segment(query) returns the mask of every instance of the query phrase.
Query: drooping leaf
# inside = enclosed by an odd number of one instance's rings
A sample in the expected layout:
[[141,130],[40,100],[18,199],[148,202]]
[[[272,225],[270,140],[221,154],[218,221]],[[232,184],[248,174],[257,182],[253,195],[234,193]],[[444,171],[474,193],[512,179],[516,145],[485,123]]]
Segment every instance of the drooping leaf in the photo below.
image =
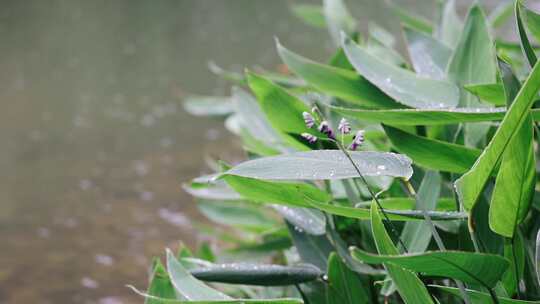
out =
[[352,253],[353,257],[359,260],[370,264],[391,263],[412,271],[424,274],[430,276],[444,277],[457,279],[467,283],[476,284],[480,284],[487,287],[494,287],[500,279],[509,266],[509,262],[501,256],[477,253],[452,251],[438,252],[429,252],[418,254],[392,255],[374,255],[356,248]]
[[452,50],[428,34],[405,27],[403,29],[409,53],[414,69],[419,76],[441,80],[446,78],[446,69]]
[[[466,292],[469,297],[474,304],[479,303],[477,304],[486,303],[492,303],[492,297],[487,293],[469,289],[467,289]],[[498,297],[499,304],[536,304],[540,303],[540,301],[531,301],[519,300],[502,297]],[[445,286],[433,285],[428,285],[430,286],[444,291],[459,297],[461,296],[460,290],[457,288]]]
[[[537,61],[537,57],[528,37],[527,32],[523,23],[523,19],[527,18],[527,8],[522,5],[520,1],[515,1],[515,9],[516,23],[520,40],[520,46],[523,53],[526,58],[528,63],[531,67],[535,65]],[[535,20],[534,15],[529,15],[532,17],[531,20]]]
[[404,105],[415,108],[435,108],[456,107],[459,101],[459,90],[455,85],[449,82],[441,80],[435,80],[421,77],[410,71],[386,63],[368,53],[350,39],[344,36],[342,46],[350,61],[360,75],[364,77],[388,95]]
[[449,47],[454,48],[458,42],[463,28],[463,24],[456,11],[455,0],[449,0],[445,2],[442,12],[441,21],[438,34],[439,39]]
[[479,156],[482,151],[472,148],[468,148],[464,146],[427,138],[408,133],[399,129],[388,126],[384,126],[385,131],[396,150],[410,157],[418,165],[433,170],[450,172],[455,173],[464,173],[471,167]]
[[504,87],[503,88],[502,84],[495,83],[491,84],[479,84],[465,85],[464,87],[467,91],[476,96],[482,100],[497,106],[506,106],[506,99]]
[[[342,179],[358,177],[358,174],[351,162],[341,150],[318,150],[316,151],[298,152],[250,160],[237,165],[225,173],[231,175],[247,177],[256,179],[273,180],[319,180]],[[384,152],[351,151],[349,154],[356,165],[364,176],[387,176],[398,177],[409,179],[412,175],[411,161],[408,157],[399,154]]]
[[171,251],[168,248],[166,253],[167,259],[167,270],[172,284],[176,290],[179,297],[183,300],[207,301],[216,300],[230,300],[230,297],[208,286],[194,278],[179,262]]
[[355,72],[350,70],[324,65],[310,60],[294,53],[288,50],[277,41],[277,46],[278,52],[284,63],[296,74],[301,77],[314,87],[322,92],[361,106],[384,108],[394,108],[400,105],[394,101],[380,90]]
[[209,267],[205,267],[191,270],[191,275],[202,281],[249,285],[266,286],[281,286],[298,284],[320,279],[324,273],[320,269],[313,265],[309,264],[304,264],[292,266],[273,265],[263,264],[239,263],[233,263],[231,264],[214,264]]
[[323,11],[328,29],[332,38],[336,45],[340,46],[340,36],[341,32],[345,32],[346,34],[351,35],[355,31],[356,23],[354,19],[351,15],[343,0],[323,0]]
[[225,116],[230,114],[234,111],[229,97],[207,96],[188,96],[184,101],[184,109],[189,113],[196,116]]
[[525,121],[520,127],[515,136],[509,141],[507,149],[503,153],[500,167],[492,195],[489,212],[489,226],[495,232],[506,237],[512,238],[516,230],[527,214],[534,194],[536,179],[536,165],[534,149],[534,138],[532,120],[529,114]]
[[328,275],[328,281],[331,286],[329,293],[329,304],[358,304],[369,303],[369,288],[364,285],[357,273],[351,271],[336,253],[332,253],[329,258]]
[[319,28],[326,28],[326,22],[325,17],[323,12],[323,8],[321,5],[303,4],[293,4],[291,10],[295,16],[299,18],[305,23],[312,26]]
[[540,65],[536,64],[519,93],[516,97],[492,139],[482,154],[476,161],[472,168],[455,182],[455,187],[460,201],[467,210],[471,210],[474,206],[493,171],[500,160],[510,141],[521,127],[526,121],[529,114],[529,110],[540,87]]
[[[434,303],[430,295],[422,281],[413,272],[391,263],[384,263],[383,265],[394,282],[400,295],[405,303],[409,304],[418,303]],[[381,218],[380,212],[374,202],[371,208],[371,221],[373,237],[375,241],[378,252],[385,255],[399,255],[399,251],[395,246],[387,233]],[[353,250],[353,255],[355,251]]]
[[318,210],[307,208],[298,208],[281,205],[273,205],[272,207],[280,214],[289,222],[309,234],[316,235],[321,235],[325,234],[326,230],[326,219],[324,215]]
[[[449,79],[461,86],[473,84],[492,83],[496,82],[497,65],[496,64],[496,54],[485,15],[480,6],[476,3],[469,11],[463,31],[458,44],[455,49],[451,59],[447,70]],[[490,125],[478,125],[465,124],[465,143],[469,146],[475,146],[486,134]],[[462,89],[460,99],[460,106],[469,107],[481,107],[482,105],[475,96]]]

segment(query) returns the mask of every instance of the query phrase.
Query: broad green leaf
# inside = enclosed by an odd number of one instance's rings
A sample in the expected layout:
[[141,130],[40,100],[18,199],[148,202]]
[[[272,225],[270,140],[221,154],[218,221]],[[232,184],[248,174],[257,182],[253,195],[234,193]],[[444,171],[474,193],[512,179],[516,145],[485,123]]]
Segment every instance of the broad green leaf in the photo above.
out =
[[[490,34],[486,18],[481,8],[478,4],[474,4],[469,11],[464,28],[457,46],[452,56],[447,70],[449,79],[461,86],[473,84],[495,83],[497,70],[496,59],[496,52]],[[469,146],[476,146],[479,141],[485,136],[490,126],[477,124],[478,125],[465,124],[465,143]],[[464,90],[461,90],[460,102],[460,106],[467,107],[481,107],[482,105],[475,96]]]
[[305,23],[312,26],[320,28],[325,28],[326,24],[325,17],[323,12],[323,8],[321,5],[303,4],[293,4],[291,10],[295,16],[299,18]]
[[214,264],[209,267],[205,267],[191,270],[191,274],[197,279],[202,281],[249,285],[266,286],[278,286],[298,284],[320,279],[324,273],[320,269],[313,265],[305,264],[290,266],[243,263],[233,263],[231,264]]
[[515,74],[510,64],[503,60],[498,58],[498,63],[500,78],[503,84],[504,94],[506,98],[506,105],[509,107],[519,92],[521,88],[521,82]]
[[298,208],[281,205],[273,205],[272,207],[289,222],[309,234],[316,235],[321,235],[325,234],[326,230],[326,219],[324,215],[318,210],[307,208]]
[[523,238],[519,233],[516,234],[514,239],[504,239],[504,246],[503,255],[507,260],[511,261],[509,269],[507,271],[504,275],[501,281],[504,288],[507,294],[511,297],[515,295],[519,287],[518,284],[522,280],[524,272],[526,251],[527,250],[525,245],[523,242]]
[[508,147],[503,153],[501,162],[491,200],[489,212],[489,226],[495,232],[506,237],[512,238],[518,226],[523,220],[528,213],[534,192],[536,180],[536,165],[534,149],[534,138],[532,120],[529,115],[519,129],[516,134],[508,143]]
[[267,79],[249,72],[247,75],[248,83],[258,100],[261,108],[274,130],[278,131],[284,139],[298,149],[308,149],[305,145],[292,138],[288,133],[300,134],[304,132],[311,132],[318,136],[325,136],[317,132],[307,128],[304,122],[302,115],[304,111],[310,112],[309,107],[296,97],[287,92],[286,90]]
[[395,149],[411,158],[417,165],[433,170],[450,172],[455,173],[464,173],[471,167],[479,156],[482,151],[472,148],[468,148],[464,146],[427,138],[408,133],[399,129],[388,126],[384,126],[385,131]]
[[459,89],[452,83],[445,81],[420,77],[413,72],[386,63],[371,55],[355,43],[349,38],[343,36],[343,41],[342,46],[350,61],[360,75],[364,77],[388,95],[404,105],[415,108],[434,108],[455,107],[459,101]]
[[452,251],[438,252],[428,252],[419,254],[391,255],[374,255],[358,249],[352,251],[353,257],[366,263],[372,264],[389,263],[429,276],[446,277],[460,280],[467,283],[474,284],[479,284],[491,288],[495,286],[509,266],[509,262],[501,256],[477,253]]
[[540,29],[540,27],[536,27],[536,21],[540,21],[534,13],[529,10],[519,1],[515,1],[515,7],[516,23],[520,40],[520,46],[528,62],[531,67],[535,65],[537,60],[537,57],[528,37],[527,32],[525,28],[523,22],[523,18],[532,32]]
[[261,231],[270,229],[277,226],[277,222],[259,209],[244,203],[213,201],[199,201],[197,204],[198,209],[205,216],[214,222],[225,225],[228,225],[238,227],[243,227],[247,229],[252,229]]
[[[152,296],[168,299],[176,299],[176,292],[171,282],[166,270],[159,259],[160,258],[155,258],[153,262],[153,268],[151,277],[147,293]],[[151,298],[146,298],[144,304],[159,304],[159,302]]]
[[356,22],[349,12],[343,0],[323,0],[323,11],[328,29],[332,38],[336,45],[340,46],[340,35],[342,31],[349,35],[355,32]]
[[509,1],[505,3],[500,3],[491,13],[489,16],[489,21],[492,27],[495,28],[499,27],[503,25],[513,16],[514,10],[514,3],[511,1]]
[[458,42],[463,28],[463,24],[456,11],[455,0],[448,0],[444,5],[442,12],[441,21],[438,34],[438,38],[444,43],[451,48],[454,48]]
[[[394,282],[399,293],[405,303],[409,304],[424,303],[428,304],[433,302],[433,301],[423,282],[419,279],[415,273],[391,263],[384,263],[383,265]],[[373,237],[375,241],[378,252],[385,255],[399,255],[399,251],[395,246],[387,233],[381,218],[380,212],[376,204],[374,202],[371,207],[371,221]],[[353,258],[355,251],[353,248]]]
[[328,258],[331,252],[335,250],[333,246],[329,241],[326,235],[317,235],[317,236],[308,234],[297,227],[286,222],[294,244],[303,262],[312,264],[325,272],[327,271],[328,262]]
[[396,4],[392,2],[389,2],[392,10],[396,16],[398,16],[399,20],[402,24],[415,30],[423,33],[430,34],[433,32],[433,24],[428,20],[422,17],[413,14],[401,8],[401,6]]
[[368,294],[369,288],[364,285],[357,273],[351,271],[336,253],[332,253],[329,258],[328,275],[328,281],[331,286],[329,293],[329,304],[355,304],[370,303]]
[[234,111],[229,97],[207,96],[188,96],[184,101],[184,109],[189,113],[196,116],[225,116],[230,114]]
[[492,139],[482,154],[476,161],[472,168],[455,182],[455,187],[460,201],[467,210],[471,210],[474,206],[493,171],[501,159],[503,154],[511,140],[526,121],[529,114],[529,110],[540,87],[540,65],[536,64],[519,93],[512,104]]
[[405,38],[407,42],[408,51],[415,71],[420,76],[441,80],[446,78],[446,69],[452,50],[428,34],[405,27],[403,29]]
[[[358,174],[351,162],[341,150],[315,150],[317,151],[298,152],[274,156],[255,159],[244,162],[227,171],[225,174],[267,180],[321,180],[342,179],[358,177]],[[356,151],[350,151],[349,154],[356,165],[364,176],[387,176],[398,177],[409,179],[413,173],[410,159],[403,155],[388,152]]]
[[278,52],[284,63],[296,74],[301,77],[311,85],[322,92],[342,99],[351,103],[363,106],[382,108],[392,108],[400,106],[398,104],[376,87],[353,71],[325,65],[310,60],[294,53],[285,48],[277,41],[277,46]]
[[312,207],[308,202],[314,201],[319,202],[328,202],[331,198],[329,194],[313,186],[306,184],[298,183],[273,182],[234,175],[225,175],[223,178],[234,190],[247,200],[260,203],[270,203],[284,205],[294,207]]
[[496,83],[491,84],[479,84],[465,85],[464,87],[467,91],[476,96],[482,100],[497,106],[506,106],[506,100],[505,91],[503,85]]
[[[401,210],[410,210],[414,209],[416,205],[416,201],[414,198],[404,197],[393,197],[389,198],[379,199],[379,202],[384,209]],[[456,211],[456,203],[454,198],[448,197],[442,197],[437,201],[436,208],[437,211]],[[364,201],[366,202],[361,202],[356,205],[358,207],[369,207],[372,202],[370,201]]]
[[401,55],[401,54],[390,47],[386,46],[374,39],[368,39],[367,43],[363,49],[370,55],[384,62],[389,65],[399,67],[407,65],[406,61]]
[[[331,109],[343,115],[362,121],[382,123],[386,124],[406,126],[425,125],[437,125],[456,124],[466,122],[476,122],[495,121],[502,120],[506,112],[504,108],[466,108],[444,109],[405,109],[383,110],[371,110],[355,109],[331,106]],[[534,112],[535,119],[540,118],[540,113],[536,109]]]
[[172,284],[175,288],[180,299],[185,300],[205,301],[214,300],[230,300],[230,297],[208,286],[194,278],[179,262],[171,251],[168,248],[166,253],[167,259],[167,270]]
[[[469,289],[465,291],[470,298],[473,304],[493,303],[491,296],[487,293]],[[502,297],[498,297],[499,304],[539,304],[540,301],[531,301],[519,300]],[[446,286],[432,285],[428,285],[430,286],[444,291],[454,295],[458,297],[461,297],[460,289]]]
[[[364,220],[370,219],[370,209],[350,207],[312,201],[308,203],[314,208],[324,211],[328,213],[345,217],[354,218]],[[394,210],[384,209],[389,219],[395,221],[423,221],[424,217],[423,212],[416,210]],[[427,214],[434,220],[438,220],[442,221],[447,220],[462,220],[467,218],[467,214],[462,212],[431,211]]]
[[[404,227],[401,234],[401,238],[410,253],[420,253],[426,251],[432,237],[432,231],[429,223],[425,221],[419,222],[407,222]],[[437,172],[431,171],[427,171],[423,179],[417,194],[417,204],[414,208],[417,210],[433,211],[436,207],[441,188],[441,177]]]

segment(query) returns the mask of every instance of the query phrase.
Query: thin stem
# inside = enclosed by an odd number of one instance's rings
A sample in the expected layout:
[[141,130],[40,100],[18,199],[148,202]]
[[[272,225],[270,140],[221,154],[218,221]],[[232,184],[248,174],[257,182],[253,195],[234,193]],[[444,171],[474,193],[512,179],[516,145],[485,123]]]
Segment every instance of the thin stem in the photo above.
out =
[[[412,184],[407,180],[402,179],[402,182],[405,184],[410,196],[414,198],[416,202],[416,206],[421,206],[421,210],[423,214],[425,220],[431,229],[433,238],[434,238],[437,245],[440,251],[446,251],[446,248],[428,212],[423,204],[420,204],[418,196]],[[454,280],[459,289],[465,303],[470,304],[470,298],[466,292],[464,284],[458,280]]]
[[302,299],[305,304],[310,304],[310,301],[309,300],[299,285],[300,284],[296,284],[293,286],[295,286],[297,290],[300,294]]

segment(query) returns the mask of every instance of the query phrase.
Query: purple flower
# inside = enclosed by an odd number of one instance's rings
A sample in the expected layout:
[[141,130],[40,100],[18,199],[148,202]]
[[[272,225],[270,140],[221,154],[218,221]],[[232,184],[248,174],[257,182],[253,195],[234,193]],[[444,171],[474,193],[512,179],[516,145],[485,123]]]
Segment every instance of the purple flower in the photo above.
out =
[[315,136],[311,134],[307,133],[302,133],[301,136],[311,144],[314,144],[317,140],[318,138]]
[[351,127],[349,122],[344,118],[342,118],[339,123],[338,128],[339,131],[343,134],[349,134],[351,131]]
[[357,131],[353,138],[353,140],[350,146],[349,145],[349,149],[354,151],[355,150],[360,146],[362,145],[365,139],[364,136],[364,130],[361,130]]
[[334,133],[327,121],[322,121],[320,125],[319,126],[318,130],[322,133],[328,136],[329,138],[334,139],[335,139]]
[[308,112],[304,112],[302,113],[303,117],[305,123],[308,128],[312,128],[315,124],[315,120],[313,116],[309,113]]

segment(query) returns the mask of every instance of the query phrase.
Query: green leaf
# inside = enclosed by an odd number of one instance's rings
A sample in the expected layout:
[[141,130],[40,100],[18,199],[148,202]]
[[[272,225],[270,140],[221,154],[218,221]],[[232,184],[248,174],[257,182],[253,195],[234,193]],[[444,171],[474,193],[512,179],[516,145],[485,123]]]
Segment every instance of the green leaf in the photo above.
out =
[[225,116],[230,114],[234,111],[229,97],[207,96],[188,96],[184,101],[183,105],[185,110],[189,113],[196,116]]
[[167,260],[167,270],[172,284],[175,288],[180,299],[185,300],[205,301],[212,300],[230,300],[230,297],[214,289],[209,287],[196,279],[180,264],[172,252],[168,248],[166,252]]
[[374,255],[356,248],[352,253],[353,257],[368,264],[390,263],[428,276],[444,277],[456,279],[471,284],[479,284],[491,288],[495,286],[509,266],[509,262],[501,256],[468,252],[449,251],[441,252],[428,252],[420,254],[392,255]]
[[509,296],[515,295],[519,287],[519,282],[522,280],[524,272],[526,251],[527,250],[525,245],[523,242],[523,238],[520,234],[516,234],[514,239],[504,239],[504,248],[503,252],[504,256],[507,260],[511,261],[510,266],[508,270],[504,275],[501,281],[504,288]]
[[343,0],[323,0],[323,11],[328,29],[336,45],[340,46],[340,35],[342,31],[350,35],[355,31],[356,26],[356,22],[349,12]]
[[430,34],[433,32],[433,24],[428,20],[424,18],[410,13],[403,9],[398,5],[392,2],[389,2],[391,8],[394,13],[399,19],[402,24],[415,30],[423,33]]
[[[416,205],[416,201],[414,198],[404,197],[392,197],[390,198],[379,199],[379,202],[384,209],[401,210],[410,210],[414,209]],[[443,197],[437,200],[436,211],[456,211],[456,203],[454,198],[450,197]],[[372,202],[370,201],[365,201],[357,204],[356,207],[370,206]]]
[[[309,201],[309,204],[314,208],[324,211],[328,213],[345,217],[360,219],[362,220],[366,220],[370,218],[370,212],[368,209],[343,206],[317,202],[313,201]],[[389,219],[395,221],[421,221],[425,219],[422,212],[418,210],[393,210],[385,209]],[[462,212],[429,211],[428,214],[434,220],[462,220],[467,218],[467,214]]]
[[[315,150],[317,151],[298,152],[274,156],[255,159],[244,162],[227,171],[225,174],[247,177],[256,179],[273,180],[323,180],[342,179],[358,177],[358,173],[342,150]],[[364,176],[387,176],[398,177],[409,179],[413,173],[410,159],[403,155],[385,152],[350,151],[348,152],[356,165]]]
[[388,95],[404,105],[415,108],[432,108],[455,107],[459,101],[459,90],[455,85],[449,82],[440,80],[435,80],[421,77],[410,71],[389,64],[371,55],[355,43],[350,38],[344,37],[342,46],[350,61],[360,75],[364,77]]
[[319,279],[324,274],[320,269],[313,265],[305,264],[289,266],[261,264],[239,263],[234,263],[230,264],[214,264],[209,267],[205,267],[192,270],[191,273],[195,278],[203,281],[236,284],[264,286],[279,286],[299,284]]
[[537,42],[540,42],[540,14],[537,13],[532,10],[528,9],[524,4],[523,1],[516,1],[520,7],[521,13],[521,17],[526,24],[532,35],[533,35]]
[[288,50],[276,41],[278,52],[283,61],[292,71],[318,90],[329,95],[337,97],[354,104],[362,106],[382,108],[392,108],[400,106],[394,101],[380,90],[355,72],[350,70],[324,65],[310,60],[294,53]]
[[464,87],[467,91],[476,96],[482,100],[497,106],[506,106],[506,100],[505,91],[503,85],[498,83],[494,83],[492,84],[479,84],[465,85]]
[[[527,61],[531,67],[535,65],[537,61],[537,57],[533,48],[530,42],[525,28],[523,24],[523,19],[527,19],[529,10],[524,6],[522,5],[520,1],[515,1],[515,8],[516,22],[520,39],[520,46],[524,54],[527,59]],[[534,15],[530,15],[531,20],[535,20]]]
[[491,200],[489,212],[489,227],[495,232],[506,237],[512,238],[518,226],[523,220],[528,213],[533,198],[536,180],[536,164],[534,150],[534,138],[532,120],[529,115],[516,134],[508,143],[508,147],[503,153],[501,162]]
[[491,13],[488,18],[492,27],[495,28],[499,27],[503,25],[513,16],[514,10],[514,2],[510,1],[506,3],[500,3]]
[[[355,109],[331,106],[332,110],[346,116],[363,121],[405,126],[426,125],[437,125],[456,124],[466,122],[481,122],[502,120],[506,112],[504,108],[466,108],[444,109],[405,109],[383,110],[371,110]],[[534,111],[535,118],[539,118],[540,112]]]
[[314,265],[325,272],[327,271],[328,259],[331,252],[334,251],[334,247],[329,241],[326,235],[311,235],[294,226],[287,222],[287,226],[299,255],[304,263],[309,263]]
[[310,208],[298,208],[280,205],[273,205],[272,207],[281,215],[288,221],[295,226],[309,234],[316,235],[322,235],[326,233],[326,219],[324,215],[319,210],[315,210]]
[[385,131],[396,150],[410,157],[418,165],[433,170],[450,172],[455,173],[464,173],[471,167],[479,156],[482,151],[475,149],[442,141],[430,139],[405,132],[399,129],[388,126],[384,126]]
[[[486,18],[480,6],[476,3],[469,11],[463,31],[458,44],[453,54],[448,67],[448,78],[461,86],[472,84],[491,83],[495,83],[497,70],[496,59],[496,53],[490,33]],[[465,143],[470,146],[475,146],[486,134],[490,125],[475,125],[465,124]],[[475,96],[462,89],[460,99],[460,106],[469,107],[478,107],[482,106]]]
[[323,12],[323,8],[321,5],[301,4],[295,4],[291,6],[291,10],[295,16],[302,20],[305,24],[320,28],[326,28],[326,22],[325,17]]
[[[151,277],[147,293],[152,296],[168,299],[176,299],[176,293],[174,288],[166,271],[158,257],[153,260],[153,268]],[[159,304],[159,302],[151,298],[145,298],[145,304]]]
[[442,12],[441,23],[438,35],[440,40],[448,46],[454,48],[458,42],[463,28],[463,24],[456,11],[455,0],[448,0],[444,5]]
[[[405,303],[409,304],[422,303],[433,303],[433,301],[423,282],[413,272],[391,263],[384,263],[383,265],[394,282],[400,295]],[[388,235],[383,224],[380,213],[375,203],[373,203],[371,207],[371,221],[373,237],[376,243],[377,250],[380,254],[391,255],[398,255],[399,252]],[[356,250],[353,248],[353,257]]]
[[540,87],[540,65],[536,64],[519,93],[512,104],[492,139],[482,154],[477,160],[472,168],[455,182],[455,187],[460,201],[464,206],[466,210],[471,210],[474,206],[484,188],[487,181],[491,175],[511,140],[526,121],[529,114],[529,110]]
[[[490,295],[486,293],[474,290],[466,289],[467,294],[473,302],[471,303],[476,303],[480,304],[487,303],[492,303],[492,299]],[[502,304],[539,304],[540,301],[530,301],[518,300],[502,297],[498,297],[499,303]],[[429,285],[430,287],[434,287],[454,295],[458,297],[461,297],[460,289],[452,287],[435,285]]]
[[246,229],[261,231],[267,230],[277,226],[277,222],[257,208],[244,203],[226,202],[216,201],[218,202],[200,201],[197,204],[198,210],[205,216],[214,222],[224,225],[227,225],[237,227],[242,227]]
[[405,27],[403,29],[409,53],[414,69],[419,76],[441,80],[446,78],[446,69],[452,50],[428,34]]
[[329,258],[328,275],[328,281],[331,286],[329,293],[330,294],[329,301],[330,304],[355,304],[370,303],[368,292],[366,292],[370,289],[363,285],[363,283],[357,273],[351,271],[336,253],[332,253]]
[[328,193],[308,184],[298,183],[273,182],[233,175],[225,175],[223,178],[233,189],[246,199],[254,202],[263,203],[269,203],[278,204],[295,207],[312,207],[308,202],[314,201],[319,202],[328,202],[331,198]]

